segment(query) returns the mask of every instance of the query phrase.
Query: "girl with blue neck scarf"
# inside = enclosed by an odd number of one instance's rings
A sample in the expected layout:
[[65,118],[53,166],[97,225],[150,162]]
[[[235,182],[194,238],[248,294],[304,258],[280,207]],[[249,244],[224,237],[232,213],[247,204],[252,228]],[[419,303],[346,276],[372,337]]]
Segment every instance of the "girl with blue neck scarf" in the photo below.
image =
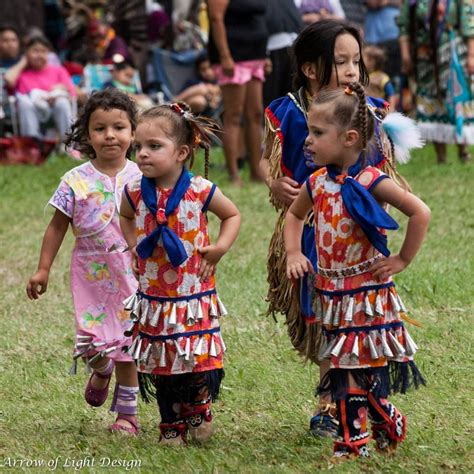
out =
[[[136,362],[139,374],[140,389],[147,402],[149,396],[156,397],[161,415],[161,445],[185,445],[187,432],[195,441],[204,442],[212,435],[212,401],[217,397],[223,373],[223,355],[226,350],[220,329],[219,318],[227,313],[216,291],[214,274],[217,263],[230,248],[237,236],[240,224],[240,215],[235,205],[207,178],[209,147],[214,124],[207,119],[193,117],[185,104],[171,104],[152,108],[143,113],[139,119],[135,138],[137,163],[144,176],[126,185],[121,207],[121,229],[135,257],[134,268],[139,280],[139,291],[124,303],[132,312],[134,323],[129,331],[134,339],[128,350]],[[191,175],[186,165],[192,166],[197,147],[205,148],[205,177]],[[206,212],[213,212],[221,221],[219,236],[214,244],[209,243]]]
[[[384,111],[369,112],[363,87],[358,83],[352,83],[344,89],[324,90],[317,94],[308,112],[309,134],[305,143],[319,169],[309,177],[287,213],[284,231],[288,278],[296,281],[309,273],[316,273],[314,307],[316,322],[322,329],[322,341],[318,358],[330,364],[330,370],[318,387],[318,393],[329,392],[337,404],[338,436],[334,444],[334,453],[336,460],[367,456],[370,437],[367,428],[367,420],[371,420],[373,437],[379,451],[392,452],[405,437],[406,427],[405,417],[386,399],[391,392],[405,392],[410,385],[417,386],[424,381],[413,360],[417,347],[401,320],[407,319],[405,306],[397,293],[391,277],[405,269],[417,254],[426,233],[430,216],[429,208],[417,197],[395,182],[370,162],[369,142],[374,132],[374,120],[382,121]],[[397,208],[409,218],[405,239],[398,254],[390,255],[384,229],[395,229],[399,226],[385,211],[386,204]],[[317,270],[301,251],[301,235],[306,218],[312,209],[314,215]]]

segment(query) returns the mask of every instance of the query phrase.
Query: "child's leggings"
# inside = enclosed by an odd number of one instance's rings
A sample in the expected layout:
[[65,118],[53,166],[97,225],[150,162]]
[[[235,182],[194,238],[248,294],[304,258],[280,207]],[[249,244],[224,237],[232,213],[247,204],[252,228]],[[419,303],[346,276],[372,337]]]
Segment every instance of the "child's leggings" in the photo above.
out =
[[376,397],[369,391],[358,388],[348,388],[346,398],[336,401],[339,421],[338,440],[334,444],[334,452],[353,454],[360,456],[368,456],[368,449],[367,444],[370,439],[368,428],[368,419],[370,419],[373,437],[377,445],[377,449],[386,450],[393,441],[404,441],[406,432],[406,425],[405,418],[392,403],[383,398]]
[[222,370],[214,370],[206,372],[202,372],[156,377],[157,400],[161,417],[160,429],[162,436],[167,437],[185,436],[188,428],[200,425],[203,420],[208,421],[212,420],[211,406],[212,400],[216,398],[218,394]]

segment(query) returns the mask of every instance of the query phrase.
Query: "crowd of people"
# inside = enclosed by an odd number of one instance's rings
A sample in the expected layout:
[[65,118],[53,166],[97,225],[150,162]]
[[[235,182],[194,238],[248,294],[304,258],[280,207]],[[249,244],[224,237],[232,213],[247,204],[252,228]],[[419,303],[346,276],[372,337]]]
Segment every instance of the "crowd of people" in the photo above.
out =
[[[474,65],[474,10],[469,0],[422,2],[369,0],[359,26],[343,19],[360,2],[327,0],[209,0],[176,3],[174,11],[149,1],[150,18],[155,26],[177,25],[171,41],[164,33],[155,38],[161,47],[205,47],[208,53],[196,62],[196,75],[170,103],[153,104],[154,98],[135,88],[133,55],[111,26],[99,20],[90,7],[85,8],[88,40],[71,52],[71,64],[112,62],[111,76],[103,91],[81,91],[43,33],[31,32],[20,55],[18,36],[11,27],[0,31],[3,58],[11,57],[4,79],[17,94],[21,133],[41,134],[41,125],[52,118],[66,146],[88,160],[65,174],[50,202],[56,211],[45,232],[38,267],[26,286],[29,298],[36,299],[46,291],[51,267],[70,224],[76,237],[71,268],[71,286],[76,318],[75,361],[82,358],[93,370],[85,390],[86,403],[97,408],[106,402],[113,372],[117,376],[112,408],[118,414],[109,431],[138,435],[137,401],[139,389],[145,399],[157,398],[160,415],[161,445],[184,445],[189,437],[204,443],[213,434],[213,402],[220,392],[225,348],[219,320],[227,312],[217,293],[214,274],[220,259],[229,251],[239,232],[239,210],[207,176],[210,148],[221,126],[203,113],[221,106],[222,140],[230,181],[240,185],[239,158],[246,154],[252,180],[266,183],[278,217],[270,244],[268,264],[269,314],[284,313],[291,343],[301,355],[319,365],[318,404],[309,424],[312,435],[334,437],[334,461],[369,456],[369,420],[377,450],[390,455],[406,437],[406,417],[388,400],[389,395],[426,383],[414,360],[417,347],[405,325],[407,310],[391,278],[413,262],[427,231],[431,213],[397,171],[397,161],[406,161],[410,149],[423,146],[424,140],[434,142],[439,163],[446,160],[446,144],[457,144],[461,160],[469,160],[467,145],[474,143],[473,71]],[[387,211],[390,205],[409,218],[400,252],[390,254],[385,232],[399,227]],[[414,115],[418,123],[395,111],[409,107],[400,95],[404,73],[416,96]],[[210,243],[206,213],[214,213],[221,222],[217,239]],[[189,173],[199,149],[204,149],[204,178]],[[77,117],[72,103],[81,103]],[[128,160],[134,150],[136,162]]]

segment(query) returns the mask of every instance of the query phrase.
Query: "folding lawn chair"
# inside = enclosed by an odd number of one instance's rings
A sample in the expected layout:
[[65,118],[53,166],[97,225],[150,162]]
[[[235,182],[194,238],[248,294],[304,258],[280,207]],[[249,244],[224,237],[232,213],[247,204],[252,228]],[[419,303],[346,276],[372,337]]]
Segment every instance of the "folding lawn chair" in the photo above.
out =
[[[84,88],[88,94],[96,90],[102,90],[107,82],[112,81],[112,74],[113,65],[105,64],[87,64],[84,68]],[[133,81],[138,93],[141,94],[143,90],[138,70],[135,72]]]

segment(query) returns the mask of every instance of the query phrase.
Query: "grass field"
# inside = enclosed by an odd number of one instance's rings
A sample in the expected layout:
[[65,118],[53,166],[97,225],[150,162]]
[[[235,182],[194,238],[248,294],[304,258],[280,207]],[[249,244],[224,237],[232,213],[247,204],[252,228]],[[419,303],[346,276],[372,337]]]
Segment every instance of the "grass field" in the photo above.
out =
[[[238,205],[242,214],[242,231],[234,247],[221,263],[218,272],[219,291],[230,313],[222,323],[228,349],[221,400],[215,406],[216,437],[205,447],[192,446],[173,450],[158,447],[157,408],[152,405],[139,405],[142,434],[136,439],[109,435],[106,429],[113,419],[106,406],[92,410],[82,398],[87,375],[81,369],[75,377],[67,376],[74,334],[71,297],[69,291],[69,261],[73,238],[69,235],[54,264],[48,291],[37,303],[26,300],[25,283],[36,267],[42,235],[52,212],[42,212],[62,173],[77,163],[55,156],[42,167],[0,167],[0,297],[0,470],[19,472],[45,472],[49,471],[113,472],[228,473],[298,473],[331,471],[338,472],[430,473],[474,471],[473,370],[474,258],[474,164],[460,165],[452,154],[449,165],[436,166],[432,149],[427,147],[402,169],[417,194],[431,206],[433,217],[426,243],[412,266],[396,278],[402,298],[423,327],[409,329],[420,347],[417,362],[428,380],[428,386],[408,395],[392,397],[408,418],[408,438],[391,459],[375,454],[370,459],[336,467],[328,465],[332,442],[309,437],[306,427],[314,407],[313,391],[317,378],[316,366],[304,365],[291,348],[282,319],[277,323],[265,316],[266,273],[265,264],[266,252],[275,217],[264,187],[250,183],[239,189],[230,186],[220,165],[211,168],[211,177]],[[391,236],[391,248],[398,249],[404,232],[399,231]],[[404,229],[406,219],[396,216]]]

